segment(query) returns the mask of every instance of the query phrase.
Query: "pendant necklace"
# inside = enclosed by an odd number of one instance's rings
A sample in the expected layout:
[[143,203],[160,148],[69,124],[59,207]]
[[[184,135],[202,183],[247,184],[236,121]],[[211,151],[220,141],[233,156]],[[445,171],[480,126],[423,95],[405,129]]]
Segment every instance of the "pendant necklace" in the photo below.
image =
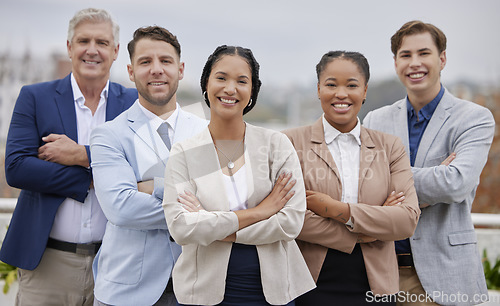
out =
[[235,150],[234,150],[232,155],[231,158],[228,158],[226,154],[221,150],[218,148],[214,140],[214,145],[217,150],[221,153],[222,153],[225,158],[229,161],[227,165],[227,166],[229,169],[233,169],[235,166],[234,162],[231,160],[233,159],[238,147],[242,143],[243,139],[235,146]]

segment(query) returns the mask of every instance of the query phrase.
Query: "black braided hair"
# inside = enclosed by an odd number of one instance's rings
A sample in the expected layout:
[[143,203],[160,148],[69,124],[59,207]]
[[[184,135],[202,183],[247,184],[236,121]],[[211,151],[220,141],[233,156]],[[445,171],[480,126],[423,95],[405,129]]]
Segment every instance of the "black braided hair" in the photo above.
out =
[[259,78],[259,72],[260,66],[254,57],[252,52],[250,49],[237,46],[232,46],[222,45],[217,47],[213,53],[208,58],[202,72],[200,82],[203,98],[208,106],[210,108],[210,103],[205,94],[208,81],[213,66],[225,55],[238,55],[244,59],[248,64],[250,68],[252,76],[251,77],[252,83],[251,102],[243,109],[243,114],[247,113],[255,106],[262,82]]
[[365,85],[367,85],[370,77],[369,65],[367,60],[364,55],[358,52],[346,51],[330,51],[323,55],[320,61],[316,66],[316,72],[319,83],[320,76],[323,71],[329,63],[336,59],[342,59],[349,60],[358,66],[359,70],[365,78]]

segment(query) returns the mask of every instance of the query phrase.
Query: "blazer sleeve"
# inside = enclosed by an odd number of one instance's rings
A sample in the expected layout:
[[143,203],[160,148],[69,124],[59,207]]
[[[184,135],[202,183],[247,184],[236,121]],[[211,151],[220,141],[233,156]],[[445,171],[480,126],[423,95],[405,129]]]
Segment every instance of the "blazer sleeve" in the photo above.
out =
[[[387,241],[405,239],[413,235],[415,229],[420,215],[420,210],[418,206],[418,201],[410,166],[410,162],[400,138],[393,137],[393,142],[389,147],[390,151],[388,155],[389,159],[390,177],[391,190],[398,192],[403,191],[405,198],[402,203],[394,206],[385,206],[373,205],[362,203],[350,204],[350,210],[353,223],[352,232],[362,233],[377,239]],[[387,162],[384,160],[376,160],[373,162]],[[369,195],[363,197],[368,200]]]
[[302,230],[297,239],[311,243],[317,244],[329,248],[335,249],[345,253],[351,253],[356,245],[358,237],[358,234],[349,231],[344,224],[331,219],[320,216],[309,210],[307,210],[305,216],[304,225]]
[[456,157],[449,166],[440,165],[422,168],[413,167],[412,169],[419,201],[431,205],[442,203],[453,204],[462,203],[478,185],[479,178],[483,168],[487,161],[489,151],[493,138],[495,130],[495,121],[490,111],[485,108],[477,108],[469,110],[468,114],[464,114],[460,117],[454,116],[454,120],[461,120],[456,124],[457,128],[453,150],[456,154]]
[[282,209],[269,218],[251,225],[236,232],[236,243],[256,245],[267,244],[282,240],[287,241],[295,239],[302,229],[306,207],[305,188],[301,168],[297,154],[290,141],[285,135],[280,133],[277,140],[279,144],[278,148],[275,152],[271,152],[273,159],[273,166],[272,173],[274,174],[273,187],[278,177],[284,171],[292,173],[292,178],[296,180],[296,184],[292,189],[295,193]]
[[[37,99],[42,99],[41,94],[36,94],[30,86],[24,86],[21,90],[14,109],[7,138],[5,166],[7,183],[13,187],[48,194],[54,194],[63,197],[71,198],[84,203],[92,178],[90,169],[79,166],[66,166],[51,162],[38,159],[38,148],[43,144],[39,130],[43,127],[54,123],[44,122],[42,117],[36,115],[44,112],[36,107],[44,107],[43,103],[37,104]],[[54,109],[47,109],[45,111],[57,111]]]
[[124,135],[118,135],[106,125],[95,128],[91,135],[91,153],[93,158],[92,165],[95,191],[102,209],[108,221],[117,226],[134,229],[144,230],[167,229],[160,198],[138,191],[137,186],[137,180],[134,169],[129,163],[120,139]]
[[188,191],[196,195],[196,188],[189,174],[186,156],[183,147],[179,142],[173,145],[166,167],[164,180],[165,186],[163,200],[164,218],[165,218],[171,235],[179,245],[198,244],[206,246],[217,240],[222,240],[237,231],[239,226],[238,219],[234,212],[224,211],[208,211],[202,210],[196,213],[189,212],[177,201],[178,195]]

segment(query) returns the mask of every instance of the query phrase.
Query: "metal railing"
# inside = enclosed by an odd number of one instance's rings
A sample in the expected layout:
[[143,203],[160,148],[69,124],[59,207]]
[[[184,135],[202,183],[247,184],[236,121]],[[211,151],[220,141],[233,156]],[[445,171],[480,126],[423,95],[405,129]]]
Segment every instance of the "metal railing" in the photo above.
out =
[[[472,213],[472,218],[474,225],[479,226],[496,227],[500,227],[500,214],[475,213]],[[5,213],[12,213],[15,207],[17,200],[16,198],[0,198],[0,212]]]
[[17,202],[17,198],[0,198],[0,212],[5,213],[12,213],[14,210],[15,206]]

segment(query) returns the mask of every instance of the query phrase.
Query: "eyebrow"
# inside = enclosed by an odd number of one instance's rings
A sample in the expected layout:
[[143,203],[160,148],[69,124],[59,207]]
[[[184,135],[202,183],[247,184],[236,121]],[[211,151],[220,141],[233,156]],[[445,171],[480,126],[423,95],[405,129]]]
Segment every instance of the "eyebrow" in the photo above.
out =
[[141,56],[136,59],[138,61],[149,59],[151,59],[151,56]]
[[[418,49],[417,52],[427,51],[431,51],[431,49],[426,47],[424,48]],[[411,51],[409,50],[402,50],[398,53],[399,55],[402,54],[411,53]]]
[[[337,81],[337,79],[333,77],[329,77],[331,78],[327,78],[325,81],[325,82],[330,81]],[[352,81],[361,82],[358,79],[354,78],[350,78],[346,81],[350,82]]]
[[[221,71],[217,71],[213,73],[216,74],[221,74],[225,76],[229,74],[228,73]],[[246,75],[241,75],[237,77],[240,78],[244,78],[249,79],[251,78]]]
[[[137,58],[138,61],[146,59],[151,59],[155,56],[148,55],[144,55]],[[170,55],[160,55],[159,58],[162,59],[174,59],[174,57]]]

